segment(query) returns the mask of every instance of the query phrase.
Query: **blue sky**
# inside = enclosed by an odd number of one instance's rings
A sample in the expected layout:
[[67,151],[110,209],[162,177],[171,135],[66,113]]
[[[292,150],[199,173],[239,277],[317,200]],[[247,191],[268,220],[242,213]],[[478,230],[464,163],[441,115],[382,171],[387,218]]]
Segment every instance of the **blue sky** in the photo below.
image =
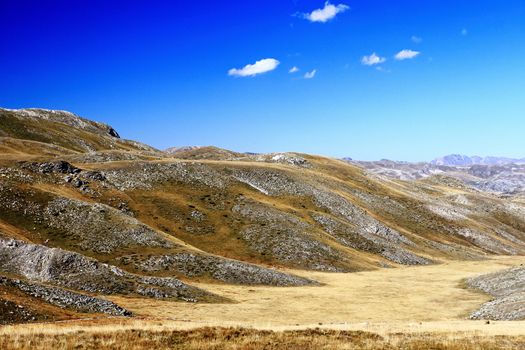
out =
[[[160,148],[183,145],[213,145],[239,151],[261,152],[294,151],[360,159],[428,160],[444,154],[455,153],[524,157],[525,147],[525,2],[521,0],[419,0],[344,0],[327,3],[323,0],[207,1],[53,1],[0,0],[0,106],[8,108],[36,107],[69,110],[82,116],[112,124],[124,137],[139,140]],[[294,66],[300,71],[289,73]]]

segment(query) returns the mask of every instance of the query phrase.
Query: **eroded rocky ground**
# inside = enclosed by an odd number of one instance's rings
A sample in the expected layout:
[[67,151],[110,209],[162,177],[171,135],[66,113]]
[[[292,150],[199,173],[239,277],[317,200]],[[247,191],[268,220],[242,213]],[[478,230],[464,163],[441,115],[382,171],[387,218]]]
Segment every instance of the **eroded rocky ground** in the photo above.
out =
[[467,282],[470,287],[479,289],[495,298],[486,303],[477,311],[470,315],[472,319],[509,320],[520,320],[525,319],[525,266],[520,266],[514,268],[470,279]]

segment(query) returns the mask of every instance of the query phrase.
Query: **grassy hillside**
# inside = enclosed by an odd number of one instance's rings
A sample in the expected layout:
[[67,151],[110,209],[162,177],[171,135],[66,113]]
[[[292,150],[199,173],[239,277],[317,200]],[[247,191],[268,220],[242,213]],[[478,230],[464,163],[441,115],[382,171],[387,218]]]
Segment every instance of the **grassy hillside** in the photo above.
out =
[[[213,284],[232,284],[286,286],[320,285],[315,279],[297,276],[286,269],[326,272],[357,272],[411,265],[430,265],[452,260],[479,260],[495,255],[525,254],[525,206],[517,199],[506,199],[474,189],[457,179],[439,176],[413,181],[396,180],[371,175],[362,168],[336,159],[293,153],[258,155],[243,154],[207,147],[164,153],[137,142],[122,140],[110,126],[90,121],[66,112],[35,110],[0,110],[0,274],[76,293],[87,293],[93,296],[120,296],[198,302],[232,302],[213,294]],[[193,283],[211,283],[205,289],[193,287]],[[111,286],[103,289],[101,281]]]
[[26,154],[51,153],[55,155],[62,155],[70,153],[87,152],[106,150],[114,150],[155,152],[155,148],[133,141],[120,139],[118,133],[111,127],[105,124],[91,121],[77,116],[71,113],[63,111],[54,111],[37,109],[9,110],[0,108],[0,150],[8,153],[12,152]]

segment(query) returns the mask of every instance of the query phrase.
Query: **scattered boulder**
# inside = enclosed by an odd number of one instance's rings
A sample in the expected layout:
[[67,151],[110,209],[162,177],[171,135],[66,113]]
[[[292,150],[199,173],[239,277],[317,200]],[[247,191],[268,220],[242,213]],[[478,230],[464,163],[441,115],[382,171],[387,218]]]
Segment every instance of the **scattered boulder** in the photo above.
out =
[[42,162],[22,162],[21,165],[22,168],[27,169],[34,172],[38,172],[44,174],[56,173],[69,174],[79,174],[82,170],[63,160],[58,161]]
[[[10,279],[6,277],[0,276],[0,286],[15,288],[21,291],[31,297],[38,298],[58,307],[71,309],[77,312],[86,313],[102,313],[114,316],[132,316],[131,312],[119,306],[112,302],[98,298],[56,287],[52,287],[36,283],[27,282],[17,279]],[[27,316],[31,315],[29,312]]]

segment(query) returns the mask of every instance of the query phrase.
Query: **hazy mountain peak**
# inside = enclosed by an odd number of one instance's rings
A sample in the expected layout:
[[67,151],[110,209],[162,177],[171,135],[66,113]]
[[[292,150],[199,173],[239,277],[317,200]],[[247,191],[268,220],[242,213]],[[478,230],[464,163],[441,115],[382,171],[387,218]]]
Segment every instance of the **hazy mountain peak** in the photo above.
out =
[[451,154],[433,160],[429,163],[433,165],[456,166],[485,165],[499,165],[515,163],[525,163],[525,158],[518,159],[516,158],[501,157],[489,156],[485,157],[475,156],[469,156],[457,154]]

